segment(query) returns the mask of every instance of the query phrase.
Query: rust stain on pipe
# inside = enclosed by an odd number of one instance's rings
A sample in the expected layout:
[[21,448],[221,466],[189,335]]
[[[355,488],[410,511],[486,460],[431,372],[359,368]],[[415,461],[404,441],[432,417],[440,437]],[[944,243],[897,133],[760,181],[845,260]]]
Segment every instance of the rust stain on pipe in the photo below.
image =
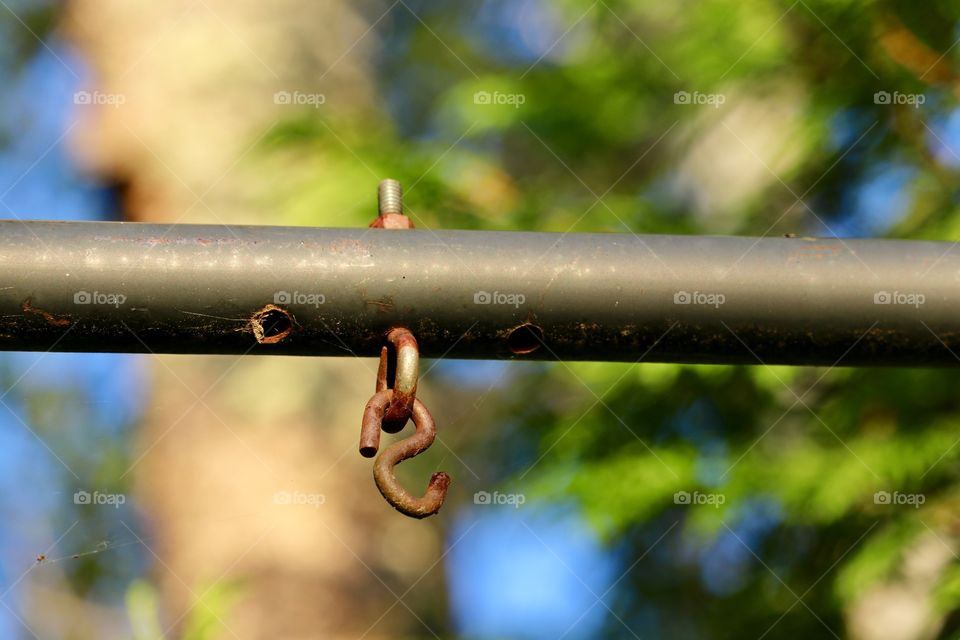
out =
[[366,300],[365,304],[371,305],[375,305],[380,313],[385,313],[393,310],[394,306],[394,302],[391,300]]
[[48,324],[55,326],[69,326],[71,322],[70,318],[58,317],[48,311],[32,306],[31,302],[32,298],[28,298],[21,303],[21,308],[24,313],[40,315],[45,319]]

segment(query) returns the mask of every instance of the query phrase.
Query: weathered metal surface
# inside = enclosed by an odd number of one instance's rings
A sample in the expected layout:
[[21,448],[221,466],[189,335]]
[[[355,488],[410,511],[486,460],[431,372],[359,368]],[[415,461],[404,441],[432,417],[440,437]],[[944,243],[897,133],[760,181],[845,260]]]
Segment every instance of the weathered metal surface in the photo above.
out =
[[4,221],[0,223],[0,350],[85,351],[378,356],[387,330],[402,325],[417,335],[421,357],[816,364],[958,366],[960,351],[960,253],[952,243],[911,241],[527,233],[414,230],[348,229]]

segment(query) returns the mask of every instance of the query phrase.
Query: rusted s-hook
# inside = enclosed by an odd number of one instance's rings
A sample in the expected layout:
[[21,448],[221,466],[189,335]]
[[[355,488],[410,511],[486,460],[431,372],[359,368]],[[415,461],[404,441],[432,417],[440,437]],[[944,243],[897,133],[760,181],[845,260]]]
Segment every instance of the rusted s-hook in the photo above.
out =
[[[445,472],[435,472],[431,477],[425,494],[420,499],[410,495],[400,484],[394,472],[396,465],[425,451],[434,442],[436,431],[434,420],[425,406],[419,399],[414,399],[412,416],[416,431],[414,435],[394,443],[377,456],[374,465],[374,479],[381,494],[395,509],[408,516],[420,519],[437,513],[443,504],[451,479]],[[366,405],[362,422],[360,452],[366,457],[372,457],[379,447],[380,431],[385,412],[394,395],[393,389],[387,389],[376,393]]]
[[435,514],[441,508],[451,481],[450,476],[443,472],[433,473],[423,498],[412,497],[399,483],[393,470],[396,465],[421,453],[431,446],[436,436],[435,422],[424,404],[415,396],[418,378],[419,350],[414,336],[406,328],[394,328],[389,331],[386,337],[396,356],[395,362],[391,362],[391,351],[385,345],[381,351],[375,393],[364,409],[359,450],[364,457],[373,457],[378,452],[381,429],[389,433],[400,432],[408,419],[412,417],[416,430],[414,435],[393,444],[377,456],[374,465],[374,479],[383,497],[401,513],[419,519]]

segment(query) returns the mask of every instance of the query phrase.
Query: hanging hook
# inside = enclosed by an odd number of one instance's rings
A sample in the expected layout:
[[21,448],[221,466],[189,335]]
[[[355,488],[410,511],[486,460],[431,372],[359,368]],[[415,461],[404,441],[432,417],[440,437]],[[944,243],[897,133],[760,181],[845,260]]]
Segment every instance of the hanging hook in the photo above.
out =
[[[435,472],[431,477],[424,495],[419,498],[410,495],[400,484],[394,472],[394,467],[401,462],[418,455],[430,447],[436,436],[436,428],[433,418],[423,403],[414,398],[412,416],[416,431],[414,435],[394,443],[377,456],[374,465],[374,477],[376,485],[383,496],[395,509],[408,516],[420,519],[437,513],[443,504],[451,479],[445,472]],[[375,393],[364,409],[361,431],[360,452],[364,457],[374,457],[379,447],[380,431],[387,408],[394,396],[393,389],[385,389]]]
[[[388,433],[400,433],[412,416],[416,431],[414,435],[394,443],[379,455],[374,462],[374,477],[378,488],[386,500],[400,512],[415,518],[423,518],[437,513],[442,505],[451,480],[445,472],[437,472],[432,475],[425,493],[421,498],[412,497],[399,483],[393,470],[396,465],[421,453],[431,446],[436,436],[436,428],[432,417],[422,402],[416,398],[419,370],[419,349],[416,339],[410,331],[403,327],[394,327],[386,333],[386,344],[381,347],[375,394],[365,406],[361,427],[360,452],[364,457],[374,457],[378,452],[381,429]],[[403,213],[401,184],[395,180],[382,180],[378,189],[378,217],[369,227],[389,229],[412,229],[414,225]]]

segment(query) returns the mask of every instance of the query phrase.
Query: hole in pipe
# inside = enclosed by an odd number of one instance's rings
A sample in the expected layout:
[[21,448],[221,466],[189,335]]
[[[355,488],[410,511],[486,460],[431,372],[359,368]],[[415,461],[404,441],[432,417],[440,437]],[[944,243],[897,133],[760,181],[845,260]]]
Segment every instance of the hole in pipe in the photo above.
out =
[[537,325],[526,323],[515,327],[509,334],[507,339],[509,347],[512,353],[520,355],[532,353],[540,348],[543,342],[543,332]]
[[293,321],[289,312],[273,304],[266,306],[255,314],[250,321],[251,328],[258,342],[265,344],[270,344],[279,342],[288,336],[293,331]]

